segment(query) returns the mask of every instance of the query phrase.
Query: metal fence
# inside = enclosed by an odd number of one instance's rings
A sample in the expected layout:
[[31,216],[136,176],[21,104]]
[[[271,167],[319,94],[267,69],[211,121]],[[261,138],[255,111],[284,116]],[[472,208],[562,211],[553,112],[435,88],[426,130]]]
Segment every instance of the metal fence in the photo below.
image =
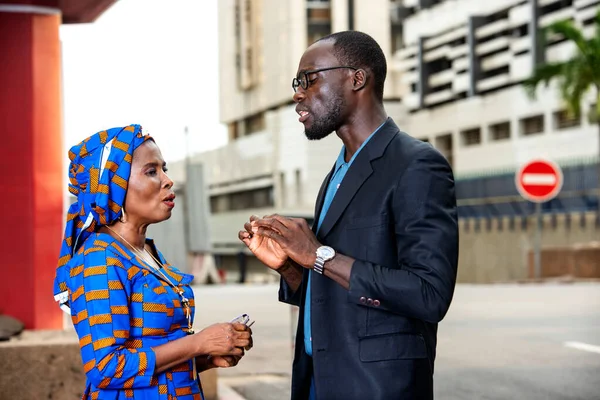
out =
[[[459,218],[483,218],[527,216],[535,212],[535,204],[522,198],[518,192],[515,183],[516,170],[493,171],[485,175],[456,177],[456,192]],[[599,159],[579,159],[558,163],[562,168],[564,180],[562,190],[556,198],[542,204],[542,213],[581,213],[598,210],[598,203],[600,195],[599,178]]]

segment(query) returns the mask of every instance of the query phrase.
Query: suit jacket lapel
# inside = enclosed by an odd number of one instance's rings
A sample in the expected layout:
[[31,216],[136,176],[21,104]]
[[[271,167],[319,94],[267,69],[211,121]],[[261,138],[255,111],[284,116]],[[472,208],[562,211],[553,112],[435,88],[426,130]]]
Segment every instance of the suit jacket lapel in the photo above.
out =
[[[324,238],[335,225],[359,189],[370,176],[373,172],[371,165],[371,161],[381,157],[389,143],[399,130],[399,129],[390,117],[386,122],[364,147],[353,162],[350,168],[346,174],[334,198],[319,230],[318,237]],[[320,203],[319,212],[322,208],[322,205],[325,192],[322,187],[319,196]],[[328,184],[331,176],[331,171],[326,180]]]
[[335,162],[331,170],[324,180],[320,188],[315,205],[314,221],[312,225],[312,232],[316,233],[320,216],[324,203],[325,196],[328,185],[335,170]]

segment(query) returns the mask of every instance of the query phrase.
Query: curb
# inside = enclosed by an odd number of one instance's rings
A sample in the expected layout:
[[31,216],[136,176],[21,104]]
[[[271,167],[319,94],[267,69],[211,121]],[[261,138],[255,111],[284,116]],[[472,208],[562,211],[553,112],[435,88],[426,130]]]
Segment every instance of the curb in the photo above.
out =
[[247,400],[237,392],[234,390],[229,386],[223,383],[217,383],[218,391],[218,400]]

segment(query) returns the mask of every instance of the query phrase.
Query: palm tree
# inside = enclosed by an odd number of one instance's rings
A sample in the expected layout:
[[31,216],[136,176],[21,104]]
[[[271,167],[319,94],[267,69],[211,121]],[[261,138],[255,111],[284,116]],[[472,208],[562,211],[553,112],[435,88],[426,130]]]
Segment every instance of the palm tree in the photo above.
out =
[[[560,21],[552,24],[542,30],[542,38],[544,46],[550,38],[560,36],[576,45],[576,53],[568,60],[560,62],[550,62],[537,65],[533,74],[529,79],[525,80],[523,84],[529,96],[535,100],[537,87],[542,83],[547,86],[554,78],[559,82],[560,95],[567,109],[568,114],[579,118],[581,114],[581,100],[590,90],[594,90],[596,99],[596,106],[589,113],[589,120],[597,124],[600,142],[600,9],[595,18],[596,33],[592,38],[587,39],[581,30],[575,26],[572,21]],[[600,158],[598,164],[598,179],[600,180]],[[600,192],[599,194],[598,210],[600,219]],[[597,189],[600,190],[600,181]],[[600,155],[600,146],[598,150]]]

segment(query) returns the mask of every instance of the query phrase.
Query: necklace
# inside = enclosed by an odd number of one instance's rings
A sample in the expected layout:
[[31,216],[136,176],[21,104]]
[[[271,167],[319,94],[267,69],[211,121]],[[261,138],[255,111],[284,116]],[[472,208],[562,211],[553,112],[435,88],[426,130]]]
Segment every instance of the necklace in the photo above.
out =
[[[190,300],[186,298],[183,290],[174,284],[171,281],[162,270],[162,263],[151,253],[144,247],[144,252],[138,249],[130,243],[121,235],[110,227],[105,226],[127,244],[138,258],[139,258],[152,269],[149,269],[161,275],[165,280],[181,298],[182,307],[184,311],[188,324],[187,334],[194,334],[194,330],[192,328]],[[151,256],[150,263],[144,254]],[[153,265],[155,261],[157,265]]]

